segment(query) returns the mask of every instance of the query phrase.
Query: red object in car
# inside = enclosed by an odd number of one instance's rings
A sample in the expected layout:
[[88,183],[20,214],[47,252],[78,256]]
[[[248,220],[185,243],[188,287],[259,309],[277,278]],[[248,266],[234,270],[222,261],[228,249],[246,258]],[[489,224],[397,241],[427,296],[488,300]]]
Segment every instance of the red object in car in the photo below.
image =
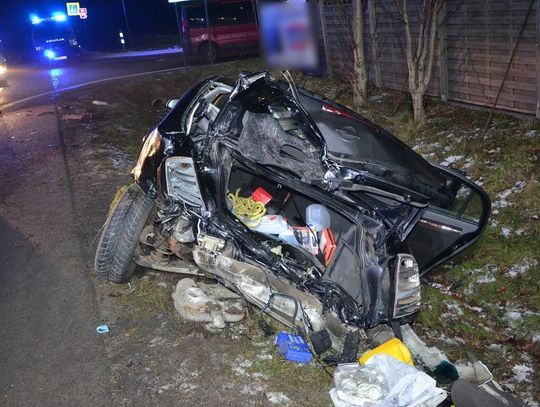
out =
[[256,201],[261,203],[265,205],[272,199],[272,195],[265,190],[264,188],[260,187],[259,187],[252,193],[251,197]]

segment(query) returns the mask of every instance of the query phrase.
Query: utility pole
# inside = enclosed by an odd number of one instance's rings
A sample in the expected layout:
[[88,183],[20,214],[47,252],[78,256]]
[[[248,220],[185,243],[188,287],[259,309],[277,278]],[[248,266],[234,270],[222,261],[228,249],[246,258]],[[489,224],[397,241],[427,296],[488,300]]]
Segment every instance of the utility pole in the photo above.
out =
[[121,0],[123,11],[126,28],[127,36],[130,42],[132,39],[130,31],[126,10],[125,4],[125,0]]
[[[184,37],[181,23],[178,11],[177,3],[174,3],[174,6],[177,24],[179,34],[181,42],[183,59],[184,67],[185,69],[187,66],[185,52],[185,48]],[[183,14],[182,17],[183,19]]]

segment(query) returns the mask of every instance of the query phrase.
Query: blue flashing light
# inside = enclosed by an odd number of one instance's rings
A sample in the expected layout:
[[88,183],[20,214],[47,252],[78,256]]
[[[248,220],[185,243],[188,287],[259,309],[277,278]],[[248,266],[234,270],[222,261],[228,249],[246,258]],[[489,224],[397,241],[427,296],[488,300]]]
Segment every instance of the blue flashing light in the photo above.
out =
[[67,21],[67,16],[65,13],[61,12],[55,12],[51,14],[53,20],[57,22],[63,22]]
[[31,14],[30,17],[30,19],[33,25],[38,24],[42,22],[42,19],[40,18],[35,14]]
[[52,50],[48,49],[44,51],[44,56],[49,59],[55,59],[56,55],[56,53]]

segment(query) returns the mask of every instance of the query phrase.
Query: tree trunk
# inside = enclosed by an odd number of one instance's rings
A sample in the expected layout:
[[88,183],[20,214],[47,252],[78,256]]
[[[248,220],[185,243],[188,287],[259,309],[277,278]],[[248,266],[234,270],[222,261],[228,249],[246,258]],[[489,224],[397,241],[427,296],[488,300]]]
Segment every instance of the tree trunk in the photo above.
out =
[[353,91],[353,107],[358,110],[367,100],[367,74],[364,54],[363,21],[363,11],[362,13],[363,0],[354,0],[354,16],[353,20],[354,38],[354,68]]
[[430,0],[418,3],[419,22],[418,33],[416,41],[412,40],[407,4],[407,0],[396,0],[404,25],[406,41],[406,58],[407,58],[409,90],[413,104],[414,121],[419,125],[425,125],[425,112],[423,104],[423,98],[431,79],[431,74],[432,70],[437,29],[437,15],[442,0]]
[[418,125],[423,126],[425,123],[425,113],[424,106],[423,102],[424,92],[410,92],[412,100],[414,120]]

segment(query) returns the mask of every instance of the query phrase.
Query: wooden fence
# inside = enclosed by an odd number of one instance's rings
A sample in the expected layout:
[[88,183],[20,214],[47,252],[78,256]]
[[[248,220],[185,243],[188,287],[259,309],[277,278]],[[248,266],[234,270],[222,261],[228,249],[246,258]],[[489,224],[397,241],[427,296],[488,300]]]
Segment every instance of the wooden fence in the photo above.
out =
[[[523,32],[496,108],[535,115],[540,120],[540,16],[537,0],[446,0],[438,17],[439,29],[431,81],[427,94],[443,99],[490,107],[495,100],[524,22]],[[407,68],[405,56],[405,38],[403,24],[394,0],[364,0],[364,36],[365,54],[370,80],[378,86],[401,90],[407,90]],[[352,37],[353,0],[320,0],[319,9],[322,43],[329,72],[349,80],[353,60],[352,53],[353,43]],[[409,1],[409,12],[413,37],[418,28],[418,14],[415,9],[417,1]],[[525,23],[531,1],[535,4]]]

